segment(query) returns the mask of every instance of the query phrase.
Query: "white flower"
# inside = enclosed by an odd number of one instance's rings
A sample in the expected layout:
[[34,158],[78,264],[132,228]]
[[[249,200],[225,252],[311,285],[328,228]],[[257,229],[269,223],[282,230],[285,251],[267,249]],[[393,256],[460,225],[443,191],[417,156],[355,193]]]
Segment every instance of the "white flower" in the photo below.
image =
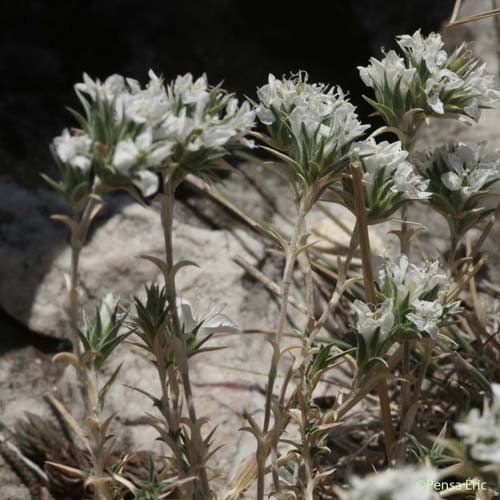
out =
[[500,161],[497,155],[484,154],[484,143],[480,144],[475,151],[464,144],[460,143],[448,152],[446,160],[451,169],[449,172],[444,173],[441,177],[443,184],[451,191],[461,191],[465,196],[469,196],[482,190],[485,185],[489,183],[500,179]]
[[424,293],[429,292],[435,289],[442,290],[447,288],[449,284],[447,276],[440,268],[437,260],[425,263],[421,266],[410,264],[406,255],[401,255],[399,260],[389,261],[379,270],[378,279],[380,285],[383,289],[386,280],[390,281],[396,289],[398,303],[404,300],[408,297],[410,305],[413,305]]
[[390,191],[403,193],[406,199],[417,200],[423,200],[431,198],[432,193],[426,191],[429,185],[430,181],[425,179],[416,173],[412,165],[408,162],[404,162],[399,165],[393,175],[393,180],[394,184]]
[[352,142],[361,136],[371,126],[361,124],[355,111],[356,107],[346,100],[343,91],[338,87],[337,89],[335,106],[332,114],[332,118],[327,121],[327,125],[330,129],[327,135],[334,140],[341,147]]
[[194,129],[194,119],[187,117],[187,108],[182,108],[178,115],[171,113],[168,114],[160,126],[156,133],[156,137],[162,139],[167,139],[181,143],[186,142]]
[[112,160],[112,164],[118,172],[124,175],[129,175],[129,170],[143,160],[146,166],[157,166],[171,153],[172,145],[167,142],[153,144],[153,137],[151,129],[146,129],[134,139],[130,138],[120,141],[116,146]]
[[85,173],[90,169],[91,163],[91,153],[92,139],[86,135],[71,135],[69,131],[65,129],[61,136],[54,138],[54,144],[55,152],[61,161],[81,170]]
[[367,342],[369,341],[376,330],[380,328],[380,341],[382,342],[388,335],[394,325],[394,316],[392,300],[388,299],[378,306],[376,310],[372,311],[367,304],[359,300],[354,300],[353,307],[357,315],[356,329],[358,333],[364,337]]
[[285,78],[277,80],[273,74],[269,74],[267,84],[257,90],[257,96],[260,103],[257,107],[256,111],[259,119],[264,125],[270,125],[275,122],[275,117],[272,108],[276,109],[279,113],[282,109],[290,111],[296,100],[300,92],[298,85],[295,80]]
[[245,136],[253,127],[255,123],[256,112],[252,108],[249,102],[245,101],[240,107],[238,104],[238,100],[234,98],[229,101],[226,109],[227,117],[227,121],[226,126],[237,132],[232,136],[232,141],[240,143],[244,146],[251,148],[254,147],[254,142],[246,138]]
[[[153,143],[153,137],[151,129],[147,129],[134,139],[129,138],[121,141],[117,144],[113,155],[112,164],[118,173],[125,176],[132,176],[135,183],[140,189],[144,196],[150,196],[157,192],[159,185],[159,181],[157,175],[145,169],[145,167],[158,167],[171,153],[173,144],[165,141]],[[136,167],[143,167],[137,171]]]
[[467,416],[462,422],[455,424],[455,430],[469,448],[469,453],[473,459],[486,463],[493,467],[500,476],[500,385],[496,384],[492,384],[493,400],[491,408],[486,407],[482,415],[480,413],[478,409],[472,409]]
[[269,126],[277,121],[284,122],[291,130],[298,142],[302,142],[304,130],[308,137],[318,140],[324,140],[323,154],[327,155],[333,151],[350,143],[362,135],[369,126],[361,124],[355,111],[355,106],[348,101],[340,87],[329,87],[323,84],[309,83],[306,74],[302,72],[297,75],[279,80],[270,74],[267,84],[257,90],[259,104],[256,109],[257,115],[262,123]]
[[[411,35],[404,35],[399,37],[398,42],[406,57],[408,64],[422,74],[421,66],[424,62],[428,73],[423,73],[423,90],[428,105],[436,114],[444,114],[448,103],[453,106],[452,112],[457,112],[456,105],[461,106],[459,112],[466,114],[476,121],[480,118],[481,108],[488,107],[500,98],[500,92],[495,89],[495,77],[487,72],[485,64],[479,65],[476,59],[467,53],[465,46],[460,47],[450,58],[443,48],[443,42],[439,34],[432,33],[426,37],[422,37],[420,30]],[[391,54],[391,60],[376,63],[372,59],[372,65],[367,68],[361,68],[361,76],[367,85],[372,86],[374,82],[381,82],[381,74],[387,74],[392,78],[399,73],[403,74],[403,63],[397,59],[396,54]]]
[[131,138],[121,141],[117,144],[114,153],[112,163],[118,172],[127,175],[131,167],[135,166],[138,161],[141,154],[141,149],[137,143]]
[[377,144],[373,138],[364,141],[354,143],[353,148],[359,155],[363,162],[365,169],[363,176],[364,183],[373,184],[375,178],[380,169],[386,167],[386,177],[390,176],[401,164],[406,163],[408,152],[402,149],[399,141],[391,143],[384,141]]
[[397,305],[408,297],[408,305],[412,307],[414,311],[407,314],[406,318],[410,321],[421,331],[427,332],[431,337],[435,338],[438,332],[438,326],[443,317],[444,310],[442,305],[436,300],[421,300],[423,294],[433,291],[435,296],[441,291],[447,288],[449,283],[446,275],[440,270],[438,260],[419,266],[409,263],[406,255],[402,255],[397,262],[389,262],[379,271],[379,283],[383,289],[386,279],[390,281],[397,294],[394,298]]
[[219,148],[234,144],[239,144],[249,147],[253,146],[252,142],[244,138],[254,125],[255,112],[246,101],[239,107],[238,100],[229,96],[221,90],[210,89],[205,75],[193,81],[193,76],[189,73],[179,77],[168,86],[169,111],[155,133],[155,138],[165,138],[181,145],[189,151],[194,152]]
[[377,196],[377,192],[372,192],[373,183],[379,175],[381,170],[384,169],[383,179],[383,183],[389,182],[391,191],[397,193],[402,193],[404,198],[410,200],[418,200],[430,198],[430,194],[425,191],[428,185],[428,181],[424,181],[422,177],[415,173],[414,168],[407,160],[408,152],[402,149],[401,143],[398,141],[390,143],[385,141],[376,144],[375,139],[371,138],[364,141],[354,143],[353,148],[359,155],[363,163],[364,169],[363,182],[371,187],[367,192],[369,204],[373,196]]
[[438,474],[435,469],[428,467],[406,467],[399,469],[390,468],[383,472],[370,474],[362,478],[354,477],[351,482],[353,487],[348,493],[348,500],[436,500],[440,498],[433,488],[433,483],[438,479]]
[[439,330],[438,326],[441,320],[443,313],[443,307],[437,300],[433,301],[416,300],[411,304],[414,308],[414,313],[409,313],[406,315],[407,319],[415,325],[419,331],[424,331],[428,333],[435,339]]
[[119,302],[119,298],[115,298],[112,293],[108,293],[104,298],[101,303],[99,309],[99,315],[102,326],[104,330],[108,327],[111,322],[112,316]]
[[149,70],[150,81],[145,89],[141,90],[139,84],[133,80],[128,79],[127,82],[131,92],[123,92],[117,97],[115,105],[117,115],[120,119],[124,116],[138,124],[145,124],[149,127],[153,127],[161,123],[170,109],[167,93],[162,80],[156,76],[154,72]]
[[195,81],[193,81],[193,77],[191,73],[186,73],[188,74],[178,76],[173,84],[173,97],[177,100],[185,104],[194,104],[208,100],[209,95],[208,80],[205,73]]
[[159,186],[159,180],[157,174],[147,170],[141,170],[136,173],[134,180],[134,185],[135,183],[143,195],[143,196],[148,197],[153,195],[158,192]]
[[95,101],[98,95],[103,100],[111,101],[119,96],[126,89],[125,84],[125,80],[122,76],[115,74],[108,77],[103,83],[96,79],[95,81],[91,79],[87,73],[83,73],[83,78],[84,82],[75,84],[75,89],[90,96]]
[[398,45],[404,50],[415,65],[418,66],[423,60],[431,74],[443,68],[447,61],[448,57],[446,53],[443,49],[444,44],[440,34],[432,33],[427,37],[422,37],[420,29],[412,35],[403,35],[398,38]]
[[486,64],[482,64],[479,68],[474,70],[465,77],[465,86],[470,93],[474,96],[463,110],[476,121],[480,119],[480,107],[488,107],[493,105],[500,97],[500,92],[494,88],[495,84],[495,77],[486,71]]
[[254,144],[244,137],[253,126],[255,118],[255,113],[250,107],[249,103],[245,102],[239,107],[237,99],[231,99],[227,105],[226,110],[226,114],[220,121],[218,116],[200,123],[200,134],[197,139],[188,145],[188,149],[192,151],[196,151],[202,147],[208,149],[218,147],[222,147],[227,144],[233,142],[238,142],[250,147]]
[[466,83],[455,73],[447,69],[441,69],[427,79],[424,90],[427,97],[427,102],[431,109],[438,114],[444,114],[444,104],[441,99],[440,95],[454,90],[463,89]]
[[369,87],[383,89],[386,81],[390,89],[394,89],[398,80],[400,80],[400,87],[403,92],[407,91],[416,72],[416,68],[407,68],[403,59],[397,55],[396,51],[392,50],[387,53],[383,59],[379,61],[375,57],[370,58],[370,65],[366,67],[358,66],[360,76],[365,85]]
[[207,313],[203,315],[197,315],[188,301],[182,298],[177,298],[177,311],[181,325],[183,325],[185,332],[189,333],[198,328],[198,333],[204,336],[217,333],[239,333],[240,329],[233,324],[227,317],[216,310],[212,309]]

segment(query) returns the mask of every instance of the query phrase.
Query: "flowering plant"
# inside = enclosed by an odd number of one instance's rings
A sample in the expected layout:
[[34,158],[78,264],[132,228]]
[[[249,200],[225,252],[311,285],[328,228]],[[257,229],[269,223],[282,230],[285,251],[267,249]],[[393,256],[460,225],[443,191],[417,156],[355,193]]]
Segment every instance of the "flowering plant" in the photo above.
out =
[[395,342],[407,339],[428,337],[435,340],[440,329],[451,324],[454,316],[460,311],[460,301],[451,301],[446,298],[449,282],[446,275],[439,267],[439,261],[427,262],[420,266],[409,263],[407,255],[401,255],[398,259],[385,261],[380,268],[377,281],[379,300],[379,304],[373,311],[366,303],[357,299],[352,303],[358,317],[354,328],[358,334],[358,343],[357,360],[361,373],[365,373],[376,361],[386,364],[382,357]]
[[85,74],[83,83],[75,84],[75,90],[84,109],[84,115],[73,111],[82,129],[71,135],[67,129],[53,141],[55,154],[64,169],[63,184],[58,188],[74,200],[88,184],[88,175],[91,169],[103,184],[109,187],[130,189],[133,185],[145,196],[151,196],[159,190],[159,179],[157,173],[168,163],[176,166],[176,175],[181,177],[190,172],[205,178],[215,179],[213,164],[235,146],[252,146],[245,135],[252,126],[255,115],[248,102],[239,107],[237,100],[218,86],[210,88],[205,75],[194,81],[191,73],[178,77],[166,87],[163,80],[150,71],[150,81],[144,89],[136,80],[113,75],[102,82],[93,80]]
[[486,144],[481,142],[475,150],[462,143],[441,146],[432,152],[425,154],[420,154],[420,160],[417,167],[420,173],[427,181],[431,193],[430,202],[434,209],[444,216],[449,225],[452,238],[459,239],[469,230],[483,223],[496,209],[494,187],[500,178],[500,159],[497,154],[493,154],[485,152]]
[[397,41],[402,56],[393,51],[389,51],[382,60],[372,58],[368,67],[359,67],[360,75],[365,85],[374,89],[375,100],[364,97],[376,110],[388,126],[398,130],[403,140],[408,141],[426,116],[446,117],[451,115],[464,116],[479,121],[481,109],[488,108],[497,101],[500,95],[494,88],[494,79],[466,45],[461,45],[450,56],[443,48],[444,44],[439,34],[432,33],[425,38],[418,29],[413,35],[401,35]]
[[[373,138],[368,140],[354,143],[353,149],[359,157],[363,172],[365,206],[369,224],[385,221],[406,204],[412,201],[427,200],[431,195],[426,191],[428,182],[417,173],[413,165],[407,161],[408,152],[401,148],[401,143],[398,141],[391,143],[384,141],[377,144]],[[351,177],[347,175],[342,178],[341,182],[333,184],[330,189],[334,195],[333,199],[338,198],[346,207],[355,212],[353,181]]]
[[482,415],[477,408],[472,409],[466,417],[462,421],[455,424],[455,430],[465,446],[467,460],[480,469],[488,476],[493,475],[498,485],[500,485],[500,456],[498,447],[500,439],[500,386],[497,384],[492,384],[493,399],[491,405],[486,404]]
[[[257,446],[248,461],[236,472],[224,500],[237,500],[255,483],[256,500],[272,495],[280,499],[361,499],[438,498],[428,481],[473,470],[479,478],[498,471],[499,388],[493,385],[494,403],[481,414],[475,408],[454,429],[467,453],[444,457],[444,441],[450,433],[442,421],[491,392],[486,373],[496,374],[500,354],[494,324],[481,307],[474,279],[485,260],[475,258],[500,212],[491,202],[500,173],[498,156],[457,143],[417,155],[413,150],[416,132],[433,117],[480,119],[480,112],[499,97],[490,75],[465,45],[447,55],[440,36],[416,34],[398,37],[399,52],[390,51],[359,70],[363,82],[374,90],[374,99],[367,98],[386,125],[366,138],[367,129],[340,87],[310,82],[305,71],[278,79],[271,74],[254,101],[240,102],[219,85],[211,87],[205,75],[195,80],[189,73],[166,82],[150,70],[147,85],[115,74],[101,82],[86,76],[74,87],[84,111],[71,111],[80,128],[66,129],[51,144],[62,178],[47,181],[69,201],[72,212],[53,217],[69,226],[72,268],[67,280],[66,307],[75,350],[55,357],[75,367],[85,410],[82,427],[58,401],[55,405],[85,446],[74,453],[81,463],[66,463],[64,454],[52,460],[46,445],[49,426],[33,418],[19,428],[24,447],[32,446],[48,465],[78,481],[83,493],[101,499],[152,498],[215,499],[211,465],[217,434],[198,413],[191,381],[191,358],[221,348],[210,343],[217,335],[266,334],[273,348],[261,412],[242,412]],[[204,313],[177,293],[177,274],[194,262],[174,259],[174,207],[176,190],[183,181],[191,182],[254,229],[284,260],[281,285],[241,259],[234,260],[279,298],[279,310],[273,330],[242,330],[215,307]],[[141,203],[158,195],[165,256],[140,255],[158,268],[162,283],[150,282],[129,307],[107,294],[92,319],[81,313],[79,287],[80,255],[92,222],[104,204],[103,193],[121,188]],[[110,358],[119,356],[121,343],[135,346],[152,362],[159,384],[158,392],[131,387],[153,402],[142,420],[157,432],[167,459],[148,454],[147,475],[128,474],[130,452],[118,453],[111,438],[112,417],[105,417],[107,392],[119,377],[121,364],[103,379]],[[271,161],[264,162],[289,182],[296,210],[290,228],[265,227],[224,197],[212,184],[223,179],[218,169],[229,169],[228,155],[255,147],[254,140]],[[331,213],[320,201],[339,203],[356,217],[353,228],[338,224],[350,238],[346,255],[337,252],[335,261],[311,239],[307,219],[316,208]],[[430,260],[418,243],[418,230],[410,225],[408,207],[423,202],[446,218],[450,227],[450,256],[447,269],[439,256]],[[373,255],[368,226],[390,221],[400,210],[399,254],[381,259]],[[455,261],[456,249],[471,228],[480,226],[483,233],[465,260]],[[363,471],[362,462],[387,471],[350,480],[350,471]],[[305,318],[287,322],[290,304]],[[375,141],[382,132],[392,132],[399,140]],[[435,432],[440,423],[434,443],[421,432],[424,426]],[[303,295],[295,288],[299,272],[304,284]]]
[[301,72],[288,78],[284,77],[280,80],[270,74],[267,84],[257,90],[259,101],[256,108],[257,117],[266,128],[269,137],[264,141],[271,146],[270,152],[279,160],[285,160],[279,165],[285,168],[286,174],[297,191],[307,192],[315,186],[319,187],[319,192],[314,194],[317,199],[323,190],[348,163],[347,154],[352,143],[360,137],[369,127],[360,123],[354,107],[347,99],[342,89],[316,83],[309,83],[307,74]]
[[352,483],[352,489],[349,493],[349,500],[396,500],[403,497],[409,500],[436,500],[441,497],[432,489],[432,484],[437,481],[438,475],[436,470],[430,467],[407,467],[395,470],[388,470],[379,474],[372,474],[364,478],[353,478]]

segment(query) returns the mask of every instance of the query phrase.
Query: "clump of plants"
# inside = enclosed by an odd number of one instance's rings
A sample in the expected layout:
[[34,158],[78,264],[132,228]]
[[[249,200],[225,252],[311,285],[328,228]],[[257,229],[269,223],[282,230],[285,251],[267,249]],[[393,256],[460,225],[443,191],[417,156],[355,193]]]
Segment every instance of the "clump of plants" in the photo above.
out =
[[[64,484],[77,484],[84,498],[175,498],[205,500],[215,497],[210,459],[218,450],[215,426],[200,416],[191,386],[190,359],[209,349],[214,334],[241,335],[240,328],[218,311],[203,315],[177,293],[176,276],[194,262],[175,260],[173,218],[176,191],[182,183],[196,178],[199,186],[224,182],[220,173],[232,169],[228,159],[239,153],[251,154],[287,182],[295,210],[291,229],[265,226],[254,220],[252,227],[285,257],[281,283],[273,288],[280,301],[279,312],[267,335],[272,356],[265,387],[265,403],[260,415],[247,414],[242,403],[243,430],[255,436],[255,452],[238,471],[221,499],[238,499],[251,490],[256,499],[359,499],[440,498],[436,484],[450,477],[457,484],[446,492],[449,497],[471,476],[477,494],[480,483],[492,497],[498,494],[498,386],[492,386],[500,353],[496,323],[478,320],[474,303],[475,277],[484,264],[479,252],[500,211],[495,187],[500,177],[500,157],[483,146],[449,143],[432,151],[417,152],[413,149],[420,129],[436,118],[480,120],[481,112],[500,98],[491,75],[465,44],[448,54],[439,35],[416,33],[397,38],[398,51],[389,51],[358,70],[370,93],[366,98],[383,124],[371,134],[340,87],[311,82],[304,71],[279,78],[272,75],[257,91],[256,101],[241,101],[218,85],[210,86],[205,75],[195,80],[190,73],[168,81],[150,71],[147,85],[115,74],[102,82],[87,76],[74,87],[82,107],[71,112],[78,126],[64,131],[52,144],[61,176],[46,181],[66,199],[71,211],[53,217],[69,226],[72,257],[65,304],[75,352],[55,356],[75,368],[85,416],[80,423],[57,401],[52,401],[81,440],[73,454],[49,454],[43,436],[52,431],[41,424],[18,426],[19,446],[46,470],[46,486],[54,493]],[[118,299],[106,294],[93,316],[82,315],[79,294],[80,255],[90,227],[104,204],[104,194],[116,190],[126,191],[138,204],[159,198],[165,257],[140,255],[157,267],[163,281],[146,284],[143,296]],[[155,366],[161,390],[159,394],[144,392],[153,406],[144,408],[145,419],[168,451],[167,457],[142,456],[142,474],[131,467],[133,450],[119,451],[113,440],[113,415],[105,402],[110,387],[119,380],[121,365],[109,375],[102,369],[120,344],[140,347]],[[331,203],[341,204],[356,216],[347,253],[333,259],[316,248],[308,224],[308,214]],[[422,228],[408,219],[409,209],[419,203],[445,217],[450,230],[447,258],[419,258],[413,249]],[[389,221],[399,225],[400,254],[373,257],[368,228]],[[303,323],[291,332],[287,320],[296,275],[303,277]],[[332,398],[326,404],[316,396],[321,384],[328,384]],[[343,310],[345,328],[336,330],[328,322]],[[471,248],[468,237],[471,229],[480,229],[480,236]],[[475,407],[492,397],[496,396],[481,415]],[[459,246],[467,244],[466,256],[458,256]]]

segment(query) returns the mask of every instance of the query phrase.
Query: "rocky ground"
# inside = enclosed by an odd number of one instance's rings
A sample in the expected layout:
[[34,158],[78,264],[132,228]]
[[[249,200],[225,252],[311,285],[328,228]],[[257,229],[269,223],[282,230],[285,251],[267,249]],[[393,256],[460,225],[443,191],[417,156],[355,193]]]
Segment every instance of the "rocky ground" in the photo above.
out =
[[[13,424],[27,411],[43,414],[49,412],[42,396],[53,393],[78,415],[78,396],[71,391],[72,374],[51,363],[52,353],[44,353],[32,345],[32,331],[59,338],[67,335],[66,321],[62,306],[64,298],[64,273],[68,271],[70,253],[64,228],[48,216],[66,210],[57,196],[42,189],[34,194],[13,183],[0,186],[0,306],[11,316],[18,319],[25,327],[2,321],[3,338],[0,344],[0,411],[3,437],[8,437]],[[249,231],[244,225],[201,194],[185,191],[177,204],[174,231],[176,258],[194,260],[201,268],[187,268],[179,273],[179,293],[192,301],[199,301],[202,309],[214,305],[224,308],[224,313],[244,329],[265,329],[274,326],[277,310],[276,299],[234,262],[235,255],[242,257],[278,282],[284,260],[269,252],[269,245]],[[237,432],[243,423],[241,415],[244,408],[256,413],[262,407],[263,391],[270,350],[261,335],[238,335],[217,340],[226,349],[192,360],[194,387],[199,413],[218,426],[214,440],[225,447],[214,458],[211,465],[220,475],[214,484],[220,492],[238,466],[253,449],[254,443],[249,434]],[[159,278],[156,268],[148,262],[137,258],[138,254],[162,255],[162,237],[157,203],[146,209],[130,202],[121,194],[107,199],[107,207],[98,220],[81,258],[82,302],[89,308],[109,291],[127,301],[135,294],[140,294],[143,284]],[[155,433],[141,422],[142,413],[151,409],[148,399],[124,387],[130,385],[156,392],[157,388],[154,370],[140,354],[127,346],[121,346],[107,368],[109,372],[120,362],[124,363],[120,377],[109,397],[109,412],[117,411],[116,426],[123,445],[139,449],[155,448]],[[284,226],[292,208],[287,190],[260,167],[246,164],[227,180],[224,190],[240,207],[262,221]],[[481,125],[473,128],[452,123],[433,124],[422,136],[420,146],[451,137],[471,142],[488,139],[494,147],[498,147],[499,110],[486,111]],[[475,39],[475,50],[491,64],[492,71],[498,72],[496,23],[489,18],[447,35],[450,42],[463,37]],[[411,215],[432,229],[420,238],[428,253],[438,254],[446,250],[446,228],[443,221],[420,206]],[[27,491],[0,457],[0,497],[7,499],[27,499]],[[499,277],[499,231],[495,229],[486,249],[492,256],[489,280],[495,282]],[[388,228],[380,227],[374,235],[375,251],[383,253],[395,242],[385,234]],[[464,5],[464,13],[489,7],[490,2],[469,2]],[[325,230],[322,213],[313,213],[309,225]],[[300,325],[301,316],[294,312],[290,320]],[[349,224],[349,217],[341,214]]]

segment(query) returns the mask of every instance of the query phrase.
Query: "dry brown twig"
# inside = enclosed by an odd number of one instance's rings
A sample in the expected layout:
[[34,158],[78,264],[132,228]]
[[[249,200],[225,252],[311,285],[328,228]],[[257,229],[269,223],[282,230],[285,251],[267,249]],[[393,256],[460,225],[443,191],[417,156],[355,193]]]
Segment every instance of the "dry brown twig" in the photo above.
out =
[[[366,211],[364,200],[364,192],[361,167],[356,153],[352,153],[351,162],[351,170],[353,179],[353,183],[357,225],[361,250],[363,274],[367,303],[373,307],[376,307],[377,302],[372,265],[372,254],[371,254]],[[378,385],[383,427],[384,431],[387,460],[390,464],[392,457],[392,452],[395,440],[391,414],[387,383],[384,377],[381,377]]]
[[463,0],[456,0],[452,13],[451,17],[448,23],[445,27],[450,28],[461,25],[471,22],[491,17],[500,15],[500,8],[496,8],[488,11],[473,15],[460,18],[458,16],[461,6]]

